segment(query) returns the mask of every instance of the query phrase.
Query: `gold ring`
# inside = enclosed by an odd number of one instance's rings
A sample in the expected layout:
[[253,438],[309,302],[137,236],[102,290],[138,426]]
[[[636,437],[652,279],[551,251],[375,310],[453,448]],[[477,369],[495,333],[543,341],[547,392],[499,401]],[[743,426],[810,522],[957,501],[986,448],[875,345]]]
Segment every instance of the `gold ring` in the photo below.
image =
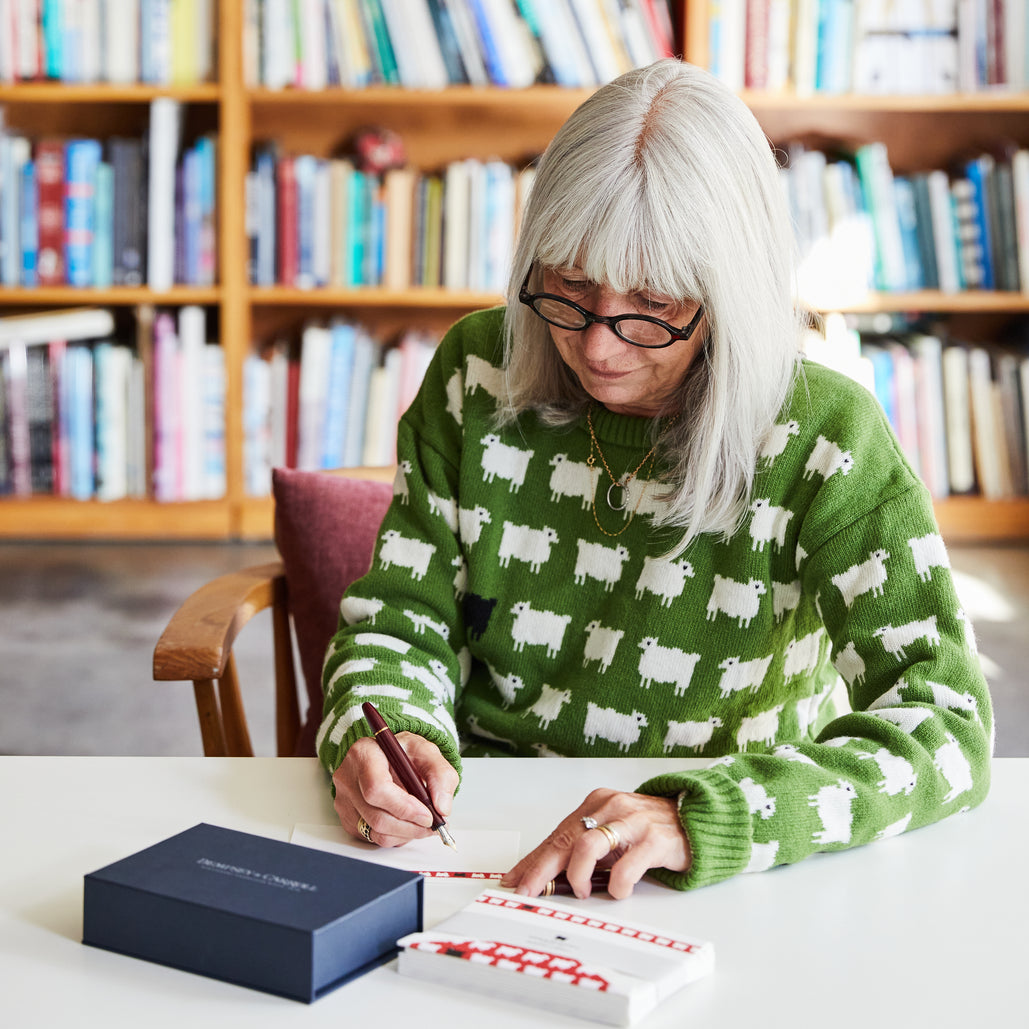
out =
[[617,831],[607,824],[596,825],[597,831],[601,832],[607,840],[612,851],[617,850],[621,845],[621,838]]
[[366,841],[371,844],[374,842],[371,836],[371,828],[370,826],[363,817],[359,816],[357,826],[359,832]]

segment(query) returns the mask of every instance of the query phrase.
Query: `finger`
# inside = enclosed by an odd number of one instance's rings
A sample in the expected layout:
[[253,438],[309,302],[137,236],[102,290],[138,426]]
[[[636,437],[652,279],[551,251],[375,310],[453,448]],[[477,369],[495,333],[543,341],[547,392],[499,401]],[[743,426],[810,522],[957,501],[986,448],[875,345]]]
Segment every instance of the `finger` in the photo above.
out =
[[517,862],[501,881],[505,887],[514,888],[519,895],[538,896],[546,884],[565,868],[569,856],[577,840],[585,830],[574,814],[564,821],[536,848]]
[[450,814],[453,804],[453,798],[459,784],[459,777],[457,771],[443,755],[435,744],[418,735],[404,732],[398,735],[398,739],[404,747],[416,770],[428,790],[433,803],[439,813],[445,818]]
[[565,870],[568,881],[576,897],[583,899],[589,896],[592,888],[591,876],[600,864],[608,865],[616,857],[632,847],[631,828],[626,822],[615,820],[603,824],[618,837],[618,848],[613,848],[609,839],[600,829],[592,829],[585,832],[573,849]]

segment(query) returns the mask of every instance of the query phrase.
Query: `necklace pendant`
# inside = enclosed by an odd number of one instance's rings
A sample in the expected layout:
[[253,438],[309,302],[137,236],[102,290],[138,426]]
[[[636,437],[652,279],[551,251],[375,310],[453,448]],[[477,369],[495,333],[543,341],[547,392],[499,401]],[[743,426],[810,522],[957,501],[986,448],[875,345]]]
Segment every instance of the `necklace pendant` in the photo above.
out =
[[[611,485],[607,488],[606,499],[609,508],[614,511],[624,511],[626,507],[627,491],[626,486],[616,481],[612,481]],[[617,504],[612,498],[612,491],[616,489],[621,491],[617,496]]]

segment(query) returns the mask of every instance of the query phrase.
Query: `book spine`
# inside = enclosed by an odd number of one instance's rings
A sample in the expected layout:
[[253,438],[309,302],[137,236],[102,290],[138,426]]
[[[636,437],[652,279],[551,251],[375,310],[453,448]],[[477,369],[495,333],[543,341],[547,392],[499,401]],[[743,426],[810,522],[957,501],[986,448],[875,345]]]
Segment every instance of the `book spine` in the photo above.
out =
[[278,202],[276,236],[278,244],[278,280],[282,285],[295,286],[299,272],[298,201],[298,191],[294,157],[285,154],[279,159],[277,167],[277,184]]
[[68,283],[73,286],[88,287],[93,285],[93,252],[96,214],[96,180],[101,151],[99,141],[91,139],[74,139],[68,141],[65,148],[65,264]]
[[24,287],[33,287],[37,285],[38,247],[38,197],[35,162],[30,160],[23,165],[19,187],[20,214],[19,241],[21,253],[21,264],[20,281]]
[[106,288],[113,283],[113,220],[114,216],[113,167],[108,161],[100,161],[97,166],[95,181],[95,216],[92,275],[93,285],[98,288]]
[[158,97],[151,102],[150,115],[147,209],[147,281],[152,290],[161,291],[171,288],[174,282],[176,227],[175,209],[176,191],[176,167],[179,152],[181,128],[181,110],[179,102],[169,97]]
[[54,406],[48,347],[34,346],[27,349],[27,384],[26,395],[29,441],[31,492],[41,494],[50,494],[53,489],[53,451],[52,447]]

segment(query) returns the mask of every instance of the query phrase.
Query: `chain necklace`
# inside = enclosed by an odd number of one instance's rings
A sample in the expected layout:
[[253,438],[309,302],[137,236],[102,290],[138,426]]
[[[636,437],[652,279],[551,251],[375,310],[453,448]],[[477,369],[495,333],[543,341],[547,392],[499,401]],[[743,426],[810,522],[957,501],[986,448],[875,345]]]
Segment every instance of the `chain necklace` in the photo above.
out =
[[[596,466],[596,455],[599,455],[603,467],[611,481],[606,493],[606,501],[611,511],[625,511],[628,488],[647,463],[651,462],[648,474],[652,471],[658,444],[654,444],[633,471],[626,474],[620,479],[616,478],[610,468],[597,439],[592,421],[592,404],[587,410],[587,422],[590,434],[591,444],[587,465],[592,472]],[[643,491],[641,488],[634,508],[623,527],[616,532],[609,531],[601,525],[597,512],[596,496],[592,507],[594,520],[599,531],[609,537],[617,537],[626,531],[636,516],[643,499]],[[612,500],[612,491],[617,488],[621,493],[618,504]],[[668,424],[673,424],[678,414]]]

